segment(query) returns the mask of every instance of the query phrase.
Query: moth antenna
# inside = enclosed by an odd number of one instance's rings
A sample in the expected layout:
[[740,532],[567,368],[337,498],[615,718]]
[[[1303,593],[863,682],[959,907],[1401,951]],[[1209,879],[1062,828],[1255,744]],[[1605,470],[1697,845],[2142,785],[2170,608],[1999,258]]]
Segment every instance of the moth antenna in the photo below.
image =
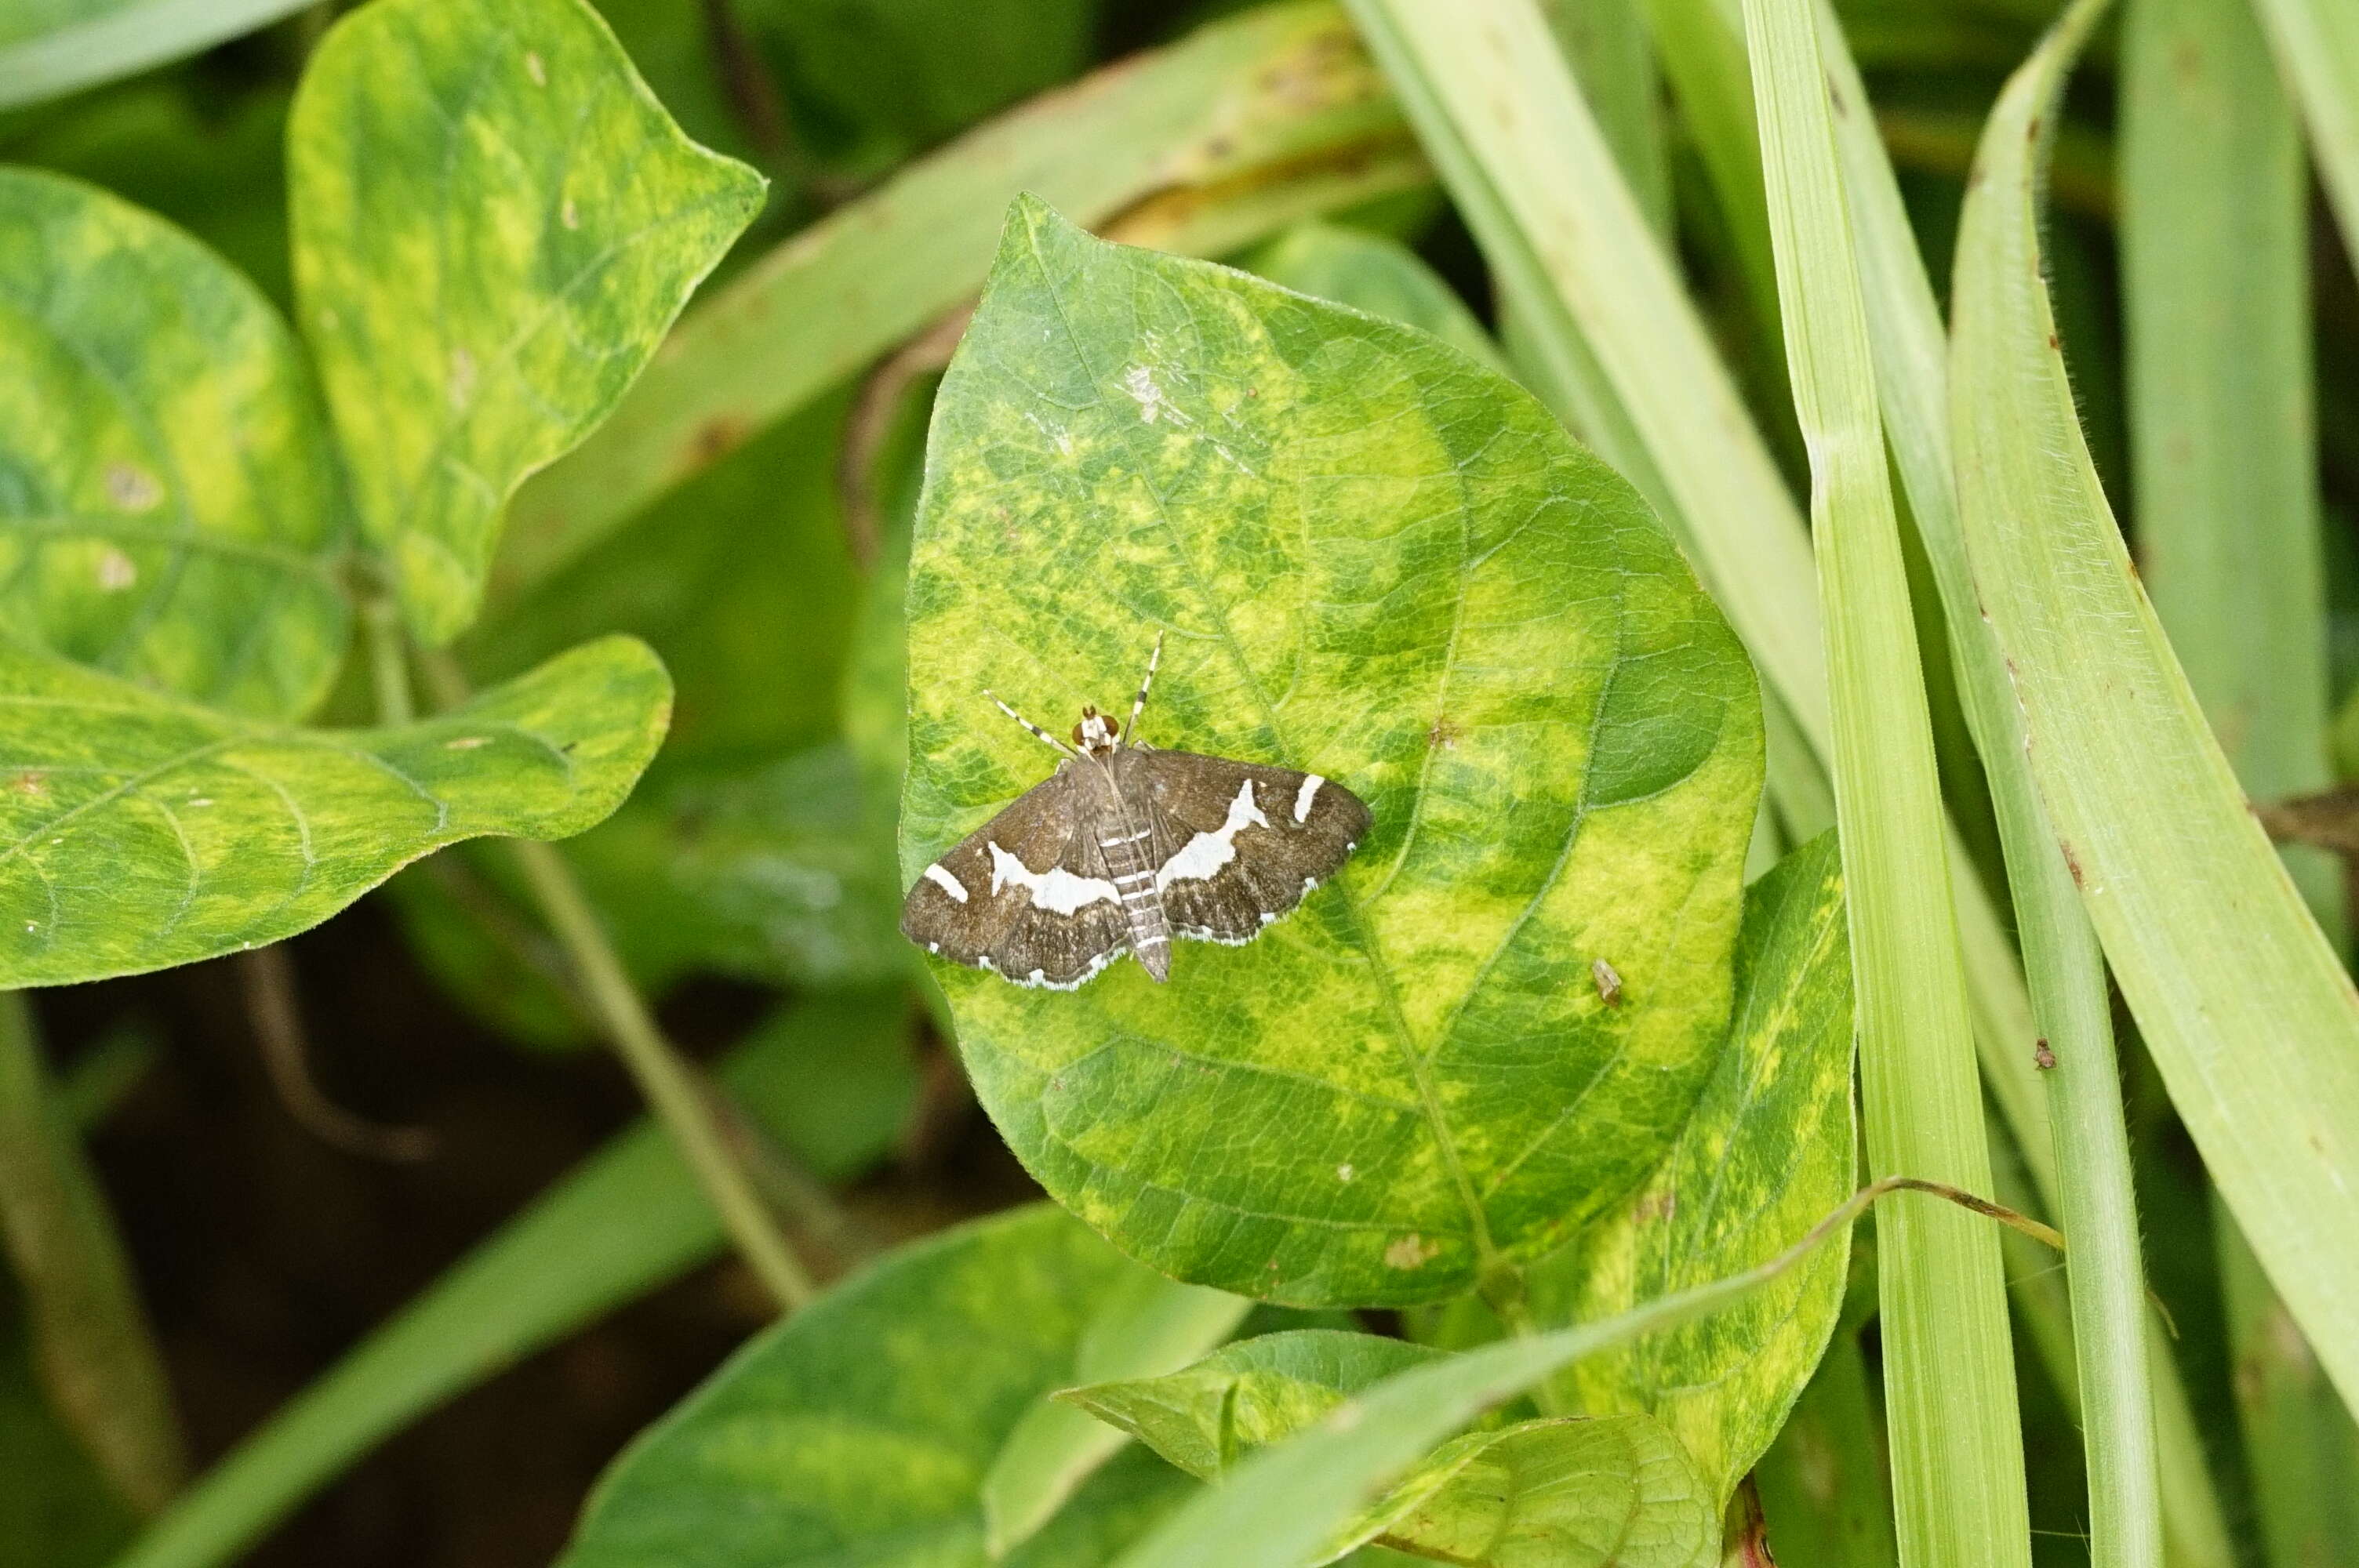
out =
[[984,694],[1005,714],[1035,737],[1062,755],[1071,757],[1078,754],[1070,746],[1034,724],[996,697],[986,687]]
[[1164,642],[1164,633],[1158,630],[1146,674],[1136,697],[1130,717],[1119,740],[1124,746],[1129,744],[1147,702]]

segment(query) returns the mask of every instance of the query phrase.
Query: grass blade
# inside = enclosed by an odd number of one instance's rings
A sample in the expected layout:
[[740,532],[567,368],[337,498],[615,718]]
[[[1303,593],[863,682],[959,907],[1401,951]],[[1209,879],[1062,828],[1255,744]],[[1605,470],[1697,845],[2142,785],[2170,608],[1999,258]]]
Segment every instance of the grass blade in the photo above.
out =
[[2281,70],[2301,105],[2322,176],[2350,254],[2359,257],[2359,10],[2345,0],[2254,0],[2255,6],[2271,37]]
[[[662,1127],[643,1120],[576,1166],[290,1400],[188,1491],[114,1568],[208,1568],[230,1560],[361,1455],[442,1401],[611,1310],[721,1254],[726,1240],[720,1220]],[[729,1057],[717,1075],[743,1106],[787,1141],[799,1103],[810,1099],[815,1062],[850,1062],[899,1047],[907,1003],[890,992],[799,1003]],[[813,1171],[827,1177],[849,1175],[878,1150],[838,1147],[839,1165],[822,1169],[812,1149]]]
[[119,0],[96,15],[13,42],[0,53],[0,109],[38,103],[194,54],[215,44],[260,28],[304,7],[310,0]]
[[[2308,246],[2309,186],[2295,111],[2279,86],[2261,29],[2245,0],[2137,0],[2127,8],[2122,61],[2121,222],[2138,550],[2153,604],[2212,728],[2249,795],[2264,803],[2328,785],[2328,645],[2317,481]],[[2264,1534],[2279,1563],[2332,1562],[2346,1543],[2329,1498],[2359,1488],[2354,1428],[2224,1209],[2215,1215],[2239,1408]],[[2282,856],[2321,928],[2339,940],[2347,936],[2341,867],[2321,850],[2288,847]]]
[[2040,138],[2069,65],[2102,11],[2102,0],[2079,0],[2010,81],[1990,120],[1965,207],[1955,284],[1951,390],[1961,515],[1984,605],[2007,657],[2026,720],[2033,773],[2089,913],[2178,1108],[2256,1249],[2348,1402],[2359,1392],[2359,998],[2260,831],[2138,585],[2082,440],[2040,271],[2036,204]]
[[1657,232],[1669,239],[1674,232],[1671,182],[1661,103],[1658,62],[1647,20],[1641,8],[1626,0],[1541,0],[1543,15],[1598,116],[1599,124],[1638,203]]
[[1125,238],[1168,244],[1158,229],[1201,211],[1210,199],[1248,210],[1243,231],[1215,231],[1225,250],[1277,231],[1306,210],[1268,200],[1275,190],[1309,182],[1321,208],[1422,180],[1422,166],[1348,26],[1328,4],[1268,7],[1206,28],[1163,51],[1115,66],[994,121],[788,240],[689,314],[594,438],[529,481],[515,498],[492,592],[500,597],[544,577],[653,500],[971,297],[983,284],[1010,196],[1029,190],[1093,228],[1156,196],[1149,229]]
[[48,1400],[125,1501],[145,1513],[161,1507],[182,1481],[183,1455],[166,1378],[106,1205],[41,1064],[32,1015],[24,992],[0,992],[0,1236],[23,1292],[37,1346],[37,1363]]
[[[1801,518],[1664,250],[1645,226],[1593,119],[1546,40],[1527,0],[1476,0],[1448,9],[1397,0],[1350,0],[1354,13],[1511,303],[1521,366],[1557,412],[1638,487],[1682,541],[1765,674],[1771,791],[1791,837],[1812,835],[1831,820],[1822,762],[1831,750],[1815,576]],[[1953,888],[1985,1078],[2046,1188],[2052,1190],[2053,1167],[2046,1105],[2033,1071],[2031,1007],[1994,904],[1962,857],[1952,855]]]
[[[2227,1548],[2206,1469],[2175,1377],[2163,1400],[2170,1412],[2158,1426],[2130,1161],[2102,956],[2041,808],[2025,755],[2021,722],[2000,652],[1983,626],[1959,524],[1949,435],[1945,341],[1930,287],[1861,82],[1831,9],[1818,5],[1848,201],[1889,438],[1945,610],[1960,696],[1992,789],[2038,1030],[2054,1066],[2046,1075],[2054,1126],[2051,1159],[2035,1161],[2049,1204],[2077,1243],[2068,1264],[2075,1356],[2049,1355],[2060,1379],[2070,1373],[2084,1428],[2092,1496],[2092,1549],[2098,1563],[2152,1563],[2165,1526],[2157,1447],[2168,1446],[2174,1487],[2169,1525],[2181,1563],[2224,1563]],[[2044,1349],[2057,1342],[2047,1294],[2017,1299]]]
[[[1812,510],[1833,702],[1834,776],[1859,1021],[1860,1067],[1869,1161],[1877,1174],[1912,1173],[1982,1193],[1992,1180],[1962,959],[1955,936],[1938,778],[1860,284],[1811,0],[1744,0],[1767,201],[1795,402],[1812,464]],[[1937,1563],[1970,1541],[1984,1563],[2029,1564],[2029,1535],[2012,1356],[1996,1234],[1964,1213],[1916,1202],[1888,1209],[1879,1228],[1878,1274],[1901,1563]]]

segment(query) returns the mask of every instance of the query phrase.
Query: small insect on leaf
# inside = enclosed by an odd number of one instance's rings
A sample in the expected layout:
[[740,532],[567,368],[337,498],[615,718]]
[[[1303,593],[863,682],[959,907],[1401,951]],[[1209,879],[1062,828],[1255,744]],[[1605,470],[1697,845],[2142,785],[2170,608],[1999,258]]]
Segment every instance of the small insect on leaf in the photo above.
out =
[[1622,978],[1613,965],[1603,958],[1593,959],[1591,968],[1592,976],[1602,1001],[1609,1008],[1619,1008],[1622,1000]]
[[992,697],[1004,712],[1063,757],[1055,771],[920,873],[905,900],[902,930],[928,951],[1030,987],[1075,989],[1126,954],[1134,954],[1155,981],[1168,978],[1173,935],[1234,946],[1252,941],[1338,869],[1365,836],[1372,816],[1357,795],[1318,774],[1148,747],[1133,738],[1162,653],[1159,636],[1126,723],[1119,730],[1093,706],[1084,706],[1070,746]]

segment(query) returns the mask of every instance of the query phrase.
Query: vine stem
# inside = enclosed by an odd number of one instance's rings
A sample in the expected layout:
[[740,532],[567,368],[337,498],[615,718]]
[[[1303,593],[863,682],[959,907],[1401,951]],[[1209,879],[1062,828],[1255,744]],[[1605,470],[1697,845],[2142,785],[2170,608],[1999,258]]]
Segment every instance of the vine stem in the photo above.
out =
[[[532,840],[506,840],[576,976],[584,1000],[717,1213],[741,1255],[781,1308],[793,1312],[818,1293],[813,1276],[782,1233],[745,1165],[737,1158],[696,1073],[664,1035],[630,979],[596,914],[564,860],[551,844]],[[379,617],[370,613],[379,708],[389,719],[410,702],[398,624],[379,633]],[[447,651],[420,649],[417,662],[439,707],[456,707],[470,695],[464,673]],[[384,655],[389,641],[395,656]]]

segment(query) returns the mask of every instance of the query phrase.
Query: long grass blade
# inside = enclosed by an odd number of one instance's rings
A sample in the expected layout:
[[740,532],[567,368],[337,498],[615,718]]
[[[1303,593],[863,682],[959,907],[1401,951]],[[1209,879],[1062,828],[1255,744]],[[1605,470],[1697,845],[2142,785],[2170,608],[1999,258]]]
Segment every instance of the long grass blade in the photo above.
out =
[[[2169,1417],[2158,1425],[2129,1152],[2102,955],[2046,821],[2024,753],[2021,722],[2000,654],[1982,623],[1959,523],[1950,447],[1945,343],[1934,298],[1861,82],[1830,7],[1817,7],[1887,432],[1945,611],[1960,697],[1992,790],[2044,1061],[2055,1135],[2044,1195],[2076,1243],[2068,1263],[2075,1355],[2048,1357],[2071,1368],[2088,1454],[2093,1559],[2100,1563],[2147,1564],[2158,1559],[2165,1528],[2158,1446],[2168,1435],[2170,1474],[2182,1484],[2170,1527],[2180,1563],[2224,1565],[2227,1548],[2204,1464],[2175,1378],[2168,1390]],[[2036,1306],[2026,1312],[2043,1346],[2054,1341]]]
[[[279,1410],[196,1482],[113,1568],[212,1568],[230,1561],[364,1454],[442,1401],[610,1311],[723,1252],[727,1241],[720,1220],[664,1130],[650,1119],[622,1133],[564,1175]],[[728,1057],[717,1075],[743,1108],[785,1137],[794,1106],[809,1101],[815,1055],[852,1057],[896,1050],[905,1006],[897,997],[856,996],[805,1001]]]
[[1959,244],[1951,387],[1962,521],[1983,603],[2006,654],[2025,719],[2032,769],[2074,880],[2177,1106],[2241,1224],[2348,1402],[2359,1392],[2359,999],[2260,830],[2141,589],[2083,444],[2039,265],[2036,197],[2043,125],[2104,0],[2078,0],[2004,91],[1981,146]]
[[[1802,520],[1663,247],[1647,229],[1576,85],[1546,44],[1527,0],[1474,0],[1443,8],[1398,0],[1349,0],[1353,13],[1512,305],[1519,362],[1550,405],[1645,494],[1680,537],[1767,676],[1771,790],[1789,835],[1813,834],[1830,819],[1824,763],[1832,750],[1815,576]],[[2031,1063],[2035,1030],[2024,982],[1993,903],[1962,859],[1952,854],[1953,883],[1985,1079],[2043,1185],[2052,1192],[2053,1165],[2046,1104]]]
[[[2264,803],[2328,785],[2328,643],[2317,477],[2308,248],[2310,194],[2299,126],[2248,0],[2136,0],[2127,7],[2122,50],[2121,234],[2138,552],[2155,609],[2206,716],[2248,794]],[[2263,1532],[2279,1565],[2354,1560],[2345,1516],[2359,1507],[2359,1436],[2270,1288],[2230,1215],[2214,1213],[2239,1410]],[[2347,938],[2341,867],[2321,850],[2288,848],[2283,858],[2323,931]]]
[[2359,258],[2359,8],[2345,0],[2252,0],[2271,37],[2281,70],[2299,102],[2321,169],[2350,254]]
[[86,17],[23,38],[0,50],[0,109],[40,102],[180,59],[226,40],[260,28],[310,5],[312,0],[122,0]]
[[[1915,1173],[1982,1193],[1992,1180],[1962,959],[1955,935],[1940,787],[1860,283],[1811,0],[1744,0],[1767,205],[1796,406],[1811,462],[1811,504],[1833,705],[1834,778],[1859,1022],[1860,1068],[1869,1162],[1876,1175]],[[1981,1563],[2029,1564],[2029,1532],[2011,1345],[1996,1233],[1959,1210],[1915,1203],[1892,1206],[1879,1224],[1878,1278],[1901,1563],[1952,1562],[1961,1544],[1973,1541]]]

